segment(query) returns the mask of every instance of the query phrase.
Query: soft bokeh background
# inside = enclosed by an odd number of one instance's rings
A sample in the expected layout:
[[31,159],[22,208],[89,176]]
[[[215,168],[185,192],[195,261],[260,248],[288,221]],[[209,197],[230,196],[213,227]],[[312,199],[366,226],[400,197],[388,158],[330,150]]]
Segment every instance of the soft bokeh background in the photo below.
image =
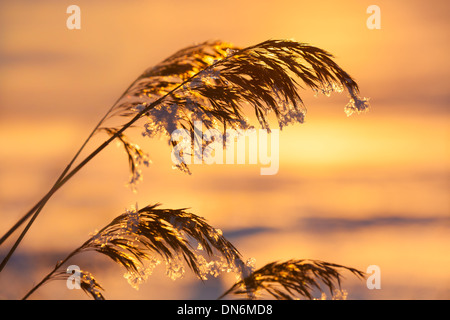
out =
[[[363,281],[355,280],[349,273],[344,284],[350,299],[450,299],[449,101],[449,1],[323,1],[196,1],[20,1],[0,1],[0,230],[2,234],[46,192],[96,123],[128,85],[148,66],[155,64],[182,47],[210,39],[221,39],[242,46],[251,45],[270,38],[291,38],[318,46],[334,53],[337,62],[357,80],[364,96],[371,98],[371,112],[346,118],[343,109],[349,98],[344,94],[316,98],[310,90],[302,93],[308,108],[307,123],[284,129],[280,137],[280,170],[276,176],[259,176],[260,165],[194,166],[192,177],[171,169],[170,150],[164,141],[139,140],[153,158],[136,195],[124,186],[128,178],[126,154],[113,144],[54,196],[37,221],[0,277],[0,299],[18,299],[52,268],[55,262],[84,241],[90,232],[101,227],[136,202],[141,205],[160,202],[167,208],[189,207],[224,232],[246,257],[255,257],[257,268],[270,261],[294,258],[314,258],[355,267],[365,271],[370,264],[381,267],[381,290],[368,290]],[[105,297],[117,299],[149,299],[216,298],[232,281],[227,277],[201,283],[189,275],[175,282],[165,277],[162,266],[137,292],[122,278],[123,270],[99,255],[84,255],[71,262],[93,273],[106,290]],[[67,290],[64,282],[53,282],[36,292],[33,298],[50,299],[86,299],[86,295],[76,290]],[[371,3],[381,6],[382,30],[370,30],[366,28],[367,8]],[[81,30],[68,31],[66,9],[72,3],[81,7]],[[97,136],[91,148],[104,137]]]

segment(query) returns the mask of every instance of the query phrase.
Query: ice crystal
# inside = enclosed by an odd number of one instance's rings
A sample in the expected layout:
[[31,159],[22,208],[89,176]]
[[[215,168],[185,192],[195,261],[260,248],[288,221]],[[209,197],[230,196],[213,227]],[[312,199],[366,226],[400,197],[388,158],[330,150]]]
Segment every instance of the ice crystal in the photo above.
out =
[[343,92],[344,88],[344,87],[342,84],[334,82],[327,82],[325,83],[321,83],[319,87],[313,89],[314,92],[317,97],[318,93],[324,94],[325,96],[330,97],[331,93],[335,92],[339,93]]
[[[143,152],[139,145],[129,142],[126,136],[122,133],[118,134],[119,130],[114,128],[99,128],[102,130],[106,131],[109,135],[114,136],[118,139],[118,145],[122,144],[128,156],[129,164],[131,173],[129,181],[127,185],[135,192],[137,183],[142,180],[142,175],[141,166],[148,166],[151,162],[147,153]],[[141,104],[137,107],[142,106]]]
[[278,120],[280,128],[281,129],[288,125],[296,123],[303,123],[305,117],[306,111],[302,109],[299,109],[290,104],[281,107],[281,111],[279,117],[278,115]]
[[183,277],[185,273],[185,271],[183,263],[179,257],[174,257],[176,258],[168,258],[166,261],[166,275],[170,278],[175,281],[176,280]]
[[144,132],[142,132],[142,135],[152,138],[159,134],[170,136],[172,132],[176,130],[178,122],[184,119],[184,115],[180,111],[177,104],[175,103],[168,105],[161,105],[154,108],[150,111],[147,120],[147,122],[144,126]]
[[[133,192],[137,192],[137,188],[136,188],[138,183],[143,180],[142,171],[141,167],[144,166],[148,167],[152,162],[149,158],[148,154],[142,153],[137,153],[133,155],[135,164],[134,162],[135,167],[134,171],[130,174],[130,179],[127,185],[131,188]],[[139,148],[139,146],[135,145],[135,147]]]
[[208,261],[202,255],[198,255],[197,258],[199,262],[200,269],[200,273],[199,278],[203,280],[208,280],[209,276],[217,277],[223,273],[227,273],[234,272],[239,279],[241,278],[241,272],[243,264],[239,258],[231,262],[222,256],[220,257],[216,257],[215,259]]
[[250,276],[255,269],[256,259],[254,258],[249,258],[245,263],[240,259],[235,259],[234,264],[234,271],[236,274],[236,281],[239,281],[246,278]]
[[227,57],[230,57],[232,56],[237,52],[239,51],[234,49],[228,48],[227,47],[226,52]]

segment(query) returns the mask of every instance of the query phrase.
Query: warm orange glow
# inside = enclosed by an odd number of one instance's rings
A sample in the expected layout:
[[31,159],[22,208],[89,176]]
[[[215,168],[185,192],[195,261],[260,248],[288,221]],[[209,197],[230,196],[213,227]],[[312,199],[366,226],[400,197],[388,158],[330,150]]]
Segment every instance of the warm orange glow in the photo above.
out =
[[[348,296],[365,299],[426,298],[449,299],[450,263],[448,252],[450,245],[449,199],[450,147],[448,79],[450,43],[441,35],[449,26],[445,1],[377,1],[382,11],[382,30],[368,30],[365,23],[368,3],[363,1],[305,1],[283,0],[272,2],[230,0],[219,2],[177,1],[176,5],[162,1],[114,2],[79,2],[83,17],[81,30],[70,31],[65,28],[65,7],[50,1],[0,3],[0,70],[0,231],[1,235],[47,191],[97,122],[134,79],[146,69],[186,46],[208,40],[220,39],[244,47],[269,39],[291,38],[317,46],[331,52],[338,62],[359,83],[362,97],[370,97],[371,108],[368,113],[347,117],[343,110],[349,99],[345,94],[332,93],[330,98],[307,91],[300,93],[308,109],[305,124],[285,128],[280,135],[280,166],[277,176],[260,176],[260,165],[192,165],[192,177],[172,169],[170,149],[165,141],[142,139],[139,129],[132,131],[133,140],[149,153],[154,164],[143,170],[144,178],[136,195],[124,186],[128,178],[127,158],[122,149],[111,145],[56,194],[18,249],[25,258],[52,255],[38,263],[32,276],[19,278],[14,268],[5,269],[9,276],[0,277],[0,298],[14,299],[45,272],[59,253],[64,254],[81,244],[89,233],[102,226],[132,204],[160,203],[169,208],[188,208],[222,230],[246,258],[255,257],[258,267],[269,261],[293,258],[311,258],[332,261],[364,270],[370,264],[381,266],[383,290],[368,290],[362,282],[351,282]],[[136,293],[122,277],[122,270],[114,266],[107,270],[102,281],[109,298],[196,298],[195,293],[174,289],[198,283],[192,277],[174,282],[165,279],[163,267]],[[85,298],[82,294],[62,289],[53,284],[36,293],[35,298]],[[5,283],[10,276],[18,279],[13,291]],[[99,134],[92,140],[92,146],[101,143],[105,137]],[[216,47],[226,55],[226,46]]]

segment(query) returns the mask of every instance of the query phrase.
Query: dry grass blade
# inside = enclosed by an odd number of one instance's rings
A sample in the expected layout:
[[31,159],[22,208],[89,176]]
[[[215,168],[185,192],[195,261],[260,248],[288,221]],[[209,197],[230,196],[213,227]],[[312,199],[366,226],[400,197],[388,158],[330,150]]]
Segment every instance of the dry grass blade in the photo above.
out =
[[302,297],[310,299],[314,298],[312,294],[313,290],[317,289],[323,292],[322,285],[328,288],[332,294],[335,289],[340,289],[341,275],[340,271],[345,270],[349,271],[358,277],[364,278],[364,273],[353,268],[326,262],[314,260],[289,260],[285,262],[272,262],[255,271],[248,277],[235,283],[231,288],[222,295],[219,299],[231,294],[238,295],[248,295],[249,290],[253,293],[252,297],[259,297],[257,295],[265,292],[272,298],[280,300],[290,300]]

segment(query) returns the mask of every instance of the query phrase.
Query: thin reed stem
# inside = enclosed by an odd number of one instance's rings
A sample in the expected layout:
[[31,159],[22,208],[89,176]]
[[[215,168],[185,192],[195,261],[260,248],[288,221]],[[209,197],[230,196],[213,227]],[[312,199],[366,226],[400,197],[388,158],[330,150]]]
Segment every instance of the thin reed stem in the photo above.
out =
[[[136,166],[149,163],[148,156],[136,145],[128,142],[124,132],[140,119],[147,116],[144,135],[152,137],[161,132],[170,135],[175,128],[191,128],[191,135],[195,129],[193,124],[195,119],[205,119],[207,128],[220,128],[220,124],[249,129],[250,125],[241,109],[246,102],[253,108],[259,123],[265,129],[270,130],[267,116],[269,112],[275,112],[280,128],[295,122],[302,123],[306,112],[303,102],[298,92],[299,86],[296,80],[300,79],[312,90],[326,94],[347,90],[351,98],[344,111],[348,114],[364,112],[368,107],[368,99],[358,97],[359,89],[355,81],[331,59],[332,55],[321,49],[289,40],[268,40],[256,45],[236,50],[231,45],[219,42],[207,42],[181,50],[156,66],[146,70],[129,86],[98,123],[78,150],[45,196],[7,231],[0,240],[0,246],[23,224],[27,224],[0,264],[1,273],[47,203],[56,192],[114,140],[118,139],[122,142],[128,155],[132,174],[131,185],[139,180],[141,171]],[[340,281],[339,268],[347,269],[360,276],[361,272],[354,269],[319,261],[290,260],[284,263],[271,263],[256,271],[242,262],[239,252],[218,232],[198,217],[181,210],[161,210],[156,205],[128,211],[115,219],[98,233],[57,263],[51,271],[22,298],[25,300],[48,281],[67,277],[67,273],[60,269],[70,258],[83,251],[94,250],[104,254],[125,267],[128,271],[126,278],[134,284],[142,279],[143,259],[153,260],[153,252],[159,253],[171,266],[169,270],[172,278],[178,277],[184,273],[184,268],[180,273],[177,259],[181,257],[201,280],[212,270],[222,270],[222,262],[206,272],[204,255],[197,255],[190,242],[182,234],[197,240],[200,247],[211,257],[214,249],[223,255],[227,263],[227,270],[238,270],[243,278],[224,294],[247,294],[249,299],[254,299],[258,291],[264,290],[277,299],[293,299],[293,292],[311,298],[311,288],[318,287],[316,277],[332,290]],[[95,299],[105,299],[98,289],[104,290],[89,272],[83,272],[81,288]],[[98,145],[82,160],[77,160],[95,133],[105,129],[110,136]],[[101,127],[105,120],[116,116],[127,117],[119,126],[111,128]],[[186,165],[176,165],[180,170],[190,173]],[[180,87],[187,91],[176,92]]]
[[47,274],[42,280],[31,289],[27,292],[27,294],[21,300],[25,300],[32,294],[40,287],[49,280],[56,271],[66,262],[72,257],[78,253],[79,249],[78,247],[77,249],[72,252],[64,259],[60,261],[55,265],[54,269]]
[[[149,105],[138,113],[119,130],[103,143],[89,155],[78,165],[71,171],[67,173],[76,158],[103,121],[109,115],[110,111],[109,110],[90,135],[74,158],[64,171],[67,175],[62,174],[50,191],[41,199],[35,207],[31,210],[21,219],[21,223],[16,223],[17,227],[22,223],[30,216],[34,213],[32,218],[27,225],[6,256],[0,265],[0,271],[1,273],[14,252],[47,202],[53,195],[58,190],[91,160],[115,139],[144,115],[170,95],[190,81],[204,70],[201,70],[190,77],[166,94]],[[36,211],[32,210],[36,207]]]

